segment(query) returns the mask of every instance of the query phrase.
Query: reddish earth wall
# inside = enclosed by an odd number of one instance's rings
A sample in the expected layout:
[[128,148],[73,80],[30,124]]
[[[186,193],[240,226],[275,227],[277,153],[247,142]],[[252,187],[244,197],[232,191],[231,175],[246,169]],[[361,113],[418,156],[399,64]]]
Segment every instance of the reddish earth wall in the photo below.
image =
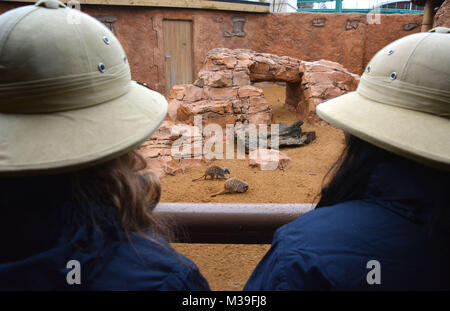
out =
[[[194,66],[194,71],[196,75],[208,51],[214,48],[223,47],[233,49],[242,48],[251,49],[258,52],[270,53],[282,56],[288,56],[307,61],[326,59],[340,63],[351,72],[361,74],[366,64],[377,51],[392,41],[409,34],[420,31],[422,15],[396,14],[382,16],[380,24],[369,25],[365,22],[366,14],[289,13],[267,14],[259,14],[201,10],[145,8],[141,7],[82,5],[82,11],[94,16],[116,16],[117,20],[114,24],[116,34],[124,47],[131,65],[133,79],[146,83],[151,87],[161,92],[165,91],[162,23],[163,19],[182,20],[193,20]],[[242,16],[246,18],[244,30],[246,34],[243,38],[236,36],[228,37],[224,36],[224,31],[233,32],[233,23],[231,19],[236,16]],[[0,2],[0,13],[18,6],[19,4]],[[420,26],[410,30],[403,30],[407,24],[416,24]]]

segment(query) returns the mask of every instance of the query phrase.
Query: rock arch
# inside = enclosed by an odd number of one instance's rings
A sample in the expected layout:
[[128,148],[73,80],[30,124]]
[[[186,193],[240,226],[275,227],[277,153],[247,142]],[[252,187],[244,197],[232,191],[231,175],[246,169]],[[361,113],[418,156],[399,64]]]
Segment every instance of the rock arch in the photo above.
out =
[[209,51],[198,75],[198,79],[192,84],[174,86],[170,91],[169,100],[169,112],[168,117],[171,121],[193,124],[193,116],[201,114],[205,124],[216,123],[220,125],[242,123],[270,124],[272,119],[272,112],[264,96],[262,89],[252,86],[252,82],[286,82],[286,108],[297,112],[300,118],[309,122],[316,123],[319,119],[315,113],[315,106],[322,101],[355,90],[359,81],[359,76],[349,72],[341,65],[332,61],[321,60],[314,62],[308,62],[285,56],[280,56],[264,53],[257,53],[251,50],[218,48]]

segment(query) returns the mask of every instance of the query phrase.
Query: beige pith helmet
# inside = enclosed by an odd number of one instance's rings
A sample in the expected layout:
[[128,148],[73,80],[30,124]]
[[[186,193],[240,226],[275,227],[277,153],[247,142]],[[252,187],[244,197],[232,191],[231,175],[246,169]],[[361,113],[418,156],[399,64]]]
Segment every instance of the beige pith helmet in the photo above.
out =
[[317,113],[322,119],[343,130],[379,147],[424,164],[450,171],[450,29],[439,27],[427,33],[418,33],[404,37],[390,44],[378,52],[367,66],[356,91],[344,95],[322,103],[317,106]]
[[77,10],[67,8],[61,2],[54,0],[42,0],[33,5],[17,8],[0,15],[0,176],[10,175],[42,174],[52,171],[62,171],[78,169],[114,158],[135,148],[152,134],[164,119],[167,111],[167,102],[163,96],[132,81],[128,62],[121,44],[106,27],[95,19]]

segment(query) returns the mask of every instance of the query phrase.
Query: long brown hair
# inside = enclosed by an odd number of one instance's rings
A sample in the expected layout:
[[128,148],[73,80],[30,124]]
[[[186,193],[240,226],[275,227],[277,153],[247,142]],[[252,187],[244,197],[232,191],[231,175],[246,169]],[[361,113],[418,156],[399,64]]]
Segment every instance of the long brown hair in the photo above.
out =
[[[73,199],[77,201],[81,204],[88,202],[93,202],[104,205],[113,206],[117,209],[118,220],[121,227],[127,234],[133,233],[146,236],[150,233],[162,236],[167,239],[171,239],[171,234],[167,224],[154,216],[152,212],[161,198],[161,187],[159,179],[157,175],[150,171],[146,170],[147,164],[144,158],[136,151],[131,151],[125,155],[96,166],[71,174],[70,178],[70,182],[73,193]],[[92,179],[98,181],[98,187],[86,187],[86,181]]]
[[372,170],[380,163],[389,159],[393,159],[400,160],[400,157],[390,153],[384,150],[366,142],[352,135],[346,133],[345,137],[346,145],[338,159],[331,167],[325,176],[322,182],[322,187],[321,196],[316,208],[333,205],[348,201],[362,199],[368,181]]
[[160,199],[161,188],[158,176],[146,169],[147,163],[137,151],[132,151],[119,157],[97,165],[77,171],[58,174],[53,174],[36,176],[0,178],[0,204],[3,211],[13,219],[20,221],[20,215],[26,213],[38,213],[39,217],[45,218],[46,214],[50,215],[61,208],[61,203],[69,203],[76,207],[71,209],[69,217],[71,222],[82,225],[93,227],[102,222],[115,223],[128,237],[133,233],[151,239],[151,237],[161,237],[167,240],[172,240],[172,233],[167,223],[160,219],[156,218],[152,212]]
[[324,178],[322,185],[322,190],[316,208],[331,206],[350,201],[364,199],[366,189],[371,175],[375,168],[382,163],[389,162],[414,172],[428,185],[429,195],[426,206],[430,209],[431,214],[428,226],[430,233],[437,231],[450,235],[450,214],[448,190],[448,185],[450,182],[450,172],[436,169],[413,161],[387,151],[358,138],[352,135],[346,134],[346,146],[339,158],[330,169]]

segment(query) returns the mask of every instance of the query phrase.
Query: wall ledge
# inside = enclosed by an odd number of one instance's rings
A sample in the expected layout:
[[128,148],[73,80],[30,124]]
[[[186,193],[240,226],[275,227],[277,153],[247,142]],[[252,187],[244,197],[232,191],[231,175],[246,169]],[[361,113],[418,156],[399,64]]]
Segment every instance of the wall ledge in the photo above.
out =
[[[245,12],[256,13],[270,13],[270,7],[264,3],[253,3],[245,1],[234,2],[220,1],[196,0],[77,0],[81,5],[85,4],[98,5],[125,6],[159,7],[164,8],[179,8],[198,9]],[[33,3],[37,1],[33,0],[2,0],[1,2],[16,2],[27,3],[29,2]],[[67,2],[66,0],[61,2]]]

